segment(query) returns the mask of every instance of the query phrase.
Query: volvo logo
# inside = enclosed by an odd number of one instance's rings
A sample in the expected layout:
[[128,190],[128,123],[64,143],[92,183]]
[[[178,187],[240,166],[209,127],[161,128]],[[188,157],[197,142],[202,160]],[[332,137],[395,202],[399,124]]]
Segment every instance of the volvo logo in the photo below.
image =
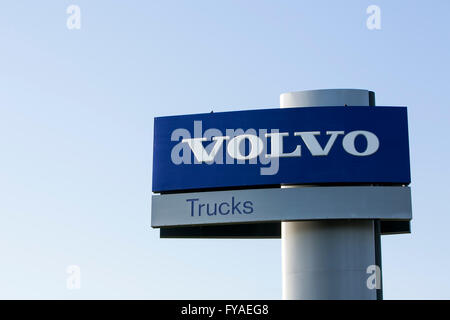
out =
[[[258,164],[267,165],[267,167],[261,167],[261,175],[276,175],[279,168],[279,158],[300,157],[304,154],[304,149],[308,150],[310,155],[314,157],[326,157],[339,140],[339,146],[351,156],[362,157],[372,156],[379,149],[380,143],[378,137],[372,132],[364,130],[344,131],[304,131],[282,132],[278,129],[234,129],[227,129],[223,132],[215,128],[210,128],[203,132],[201,121],[194,121],[194,135],[192,136],[189,130],[182,128],[174,130],[171,135],[171,141],[177,142],[171,150],[171,158],[173,163],[177,165],[184,164]],[[284,141],[290,136],[298,139],[297,145],[290,150],[286,150]],[[356,148],[356,138],[365,140],[365,148]],[[324,144],[319,143],[318,137],[323,137]]]

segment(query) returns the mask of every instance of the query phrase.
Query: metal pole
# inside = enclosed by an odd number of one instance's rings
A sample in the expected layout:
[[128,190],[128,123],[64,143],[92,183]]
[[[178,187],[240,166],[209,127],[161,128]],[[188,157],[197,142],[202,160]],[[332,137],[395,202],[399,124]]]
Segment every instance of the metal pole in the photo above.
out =
[[[379,239],[380,235],[377,221],[369,220],[329,220],[325,221],[306,221],[282,222],[282,281],[283,299],[364,299],[373,300],[381,298],[381,290],[369,289],[366,282],[371,274],[367,274],[367,268],[372,265],[378,265],[381,269],[381,251]],[[285,93],[280,96],[280,108],[303,107],[338,106],[375,106],[374,93],[366,90],[346,89],[326,89]],[[285,187],[302,187],[300,186],[281,186]]]

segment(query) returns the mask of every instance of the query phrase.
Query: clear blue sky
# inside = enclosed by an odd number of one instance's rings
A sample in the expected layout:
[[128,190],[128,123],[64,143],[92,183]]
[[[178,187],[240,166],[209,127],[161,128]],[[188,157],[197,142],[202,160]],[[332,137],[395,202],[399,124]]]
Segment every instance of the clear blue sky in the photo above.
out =
[[[86,0],[54,1],[4,0],[0,5],[0,298],[132,298],[281,299],[281,240],[159,240],[159,232],[150,228],[150,209],[153,117],[164,115],[277,107],[282,92],[324,88],[361,88],[376,91],[377,105],[407,105],[409,114],[413,204],[412,235],[385,236],[382,241],[385,298],[450,298],[449,165],[450,74],[449,1],[323,1],[90,1]],[[81,290],[66,289],[66,267],[73,264],[81,267]],[[66,9],[71,3],[81,7],[81,30],[68,30]],[[371,3],[381,7],[381,30],[368,30],[366,9]]]

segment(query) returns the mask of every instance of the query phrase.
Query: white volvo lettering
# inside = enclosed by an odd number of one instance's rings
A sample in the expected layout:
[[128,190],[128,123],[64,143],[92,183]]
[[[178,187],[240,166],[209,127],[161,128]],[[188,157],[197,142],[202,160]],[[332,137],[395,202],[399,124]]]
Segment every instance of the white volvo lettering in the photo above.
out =
[[331,148],[339,135],[344,134],[344,131],[327,131],[326,134],[331,135],[326,145],[323,150],[316,138],[316,135],[320,135],[320,131],[314,131],[312,132],[295,132],[294,135],[296,136],[300,136],[309,150],[313,156],[326,156],[330,152]]
[[[352,155],[357,156],[369,156],[373,154],[378,150],[379,146],[379,141],[376,135],[368,131],[352,131],[345,136],[343,140],[343,147],[345,151]],[[356,150],[355,143],[355,138],[360,135],[364,136],[367,142],[367,146],[365,152],[360,152]]]
[[[239,160],[248,160],[253,159],[259,156],[263,150],[263,142],[258,136],[250,134],[244,134],[235,137],[229,141],[227,148],[228,154],[233,158]],[[250,151],[248,155],[242,154],[242,149],[240,148],[241,144],[246,138],[249,142],[250,146]]]
[[[207,163],[224,164],[223,157],[227,156],[226,164],[234,164],[234,161],[229,162],[227,158],[237,160],[237,164],[251,164],[270,165],[270,170],[266,167],[261,167],[261,175],[275,175],[278,171],[278,159],[285,157],[302,157],[302,145],[298,144],[290,150],[285,150],[284,142],[291,134],[287,132],[281,132],[277,129],[268,130],[260,128],[258,137],[256,130],[252,129],[245,131],[239,128],[235,131],[230,129],[233,134],[223,136],[221,131],[217,129],[209,129],[202,133],[201,123],[195,122],[194,137],[190,137],[189,131],[185,129],[177,129],[172,133],[171,141],[180,141],[173,147],[171,152],[172,162],[177,165],[182,164],[191,164],[191,151],[194,156],[194,163],[198,164]],[[300,138],[306,148],[312,156],[328,156],[340,136],[342,136],[342,149],[351,156],[363,157],[370,156],[378,151],[380,144],[378,137],[372,132],[361,130],[357,130],[346,133],[342,131],[325,131],[326,138],[318,139],[323,133],[316,131],[294,132],[292,136]],[[365,150],[358,150],[356,142],[357,138],[366,140]],[[244,147],[244,142],[248,142],[248,150]]]
[[271,154],[267,154],[266,157],[270,157],[272,158],[279,157],[277,158],[284,157],[300,157],[301,155],[301,146],[297,146],[295,150],[289,153],[284,153],[283,150],[283,137],[285,137],[289,136],[289,133],[280,133],[276,132],[278,133],[269,133],[265,135],[266,137],[271,138],[272,146]]
[[206,138],[199,138],[183,139],[181,143],[187,143],[191,149],[195,157],[199,163],[206,162],[212,162],[216,156],[224,141],[230,138],[226,136],[222,136],[220,137],[213,137],[212,139],[215,143],[211,151],[208,153],[204,147],[203,142],[209,140]]

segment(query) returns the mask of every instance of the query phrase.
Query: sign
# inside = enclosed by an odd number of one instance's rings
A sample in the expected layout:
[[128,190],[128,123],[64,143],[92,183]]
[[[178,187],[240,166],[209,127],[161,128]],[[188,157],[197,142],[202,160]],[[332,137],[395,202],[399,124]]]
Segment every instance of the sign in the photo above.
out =
[[412,216],[410,187],[367,187],[317,187],[277,188],[229,191],[186,193],[163,195],[153,195],[152,200],[152,227],[185,226],[239,223],[305,220],[340,219],[364,219],[401,220],[410,221]]
[[410,184],[410,174],[407,116],[406,107],[311,107],[307,108],[271,109],[162,117],[154,118],[153,192],[159,192],[197,190],[211,190],[219,188],[233,188],[245,186],[265,186],[285,184],[380,184]]

